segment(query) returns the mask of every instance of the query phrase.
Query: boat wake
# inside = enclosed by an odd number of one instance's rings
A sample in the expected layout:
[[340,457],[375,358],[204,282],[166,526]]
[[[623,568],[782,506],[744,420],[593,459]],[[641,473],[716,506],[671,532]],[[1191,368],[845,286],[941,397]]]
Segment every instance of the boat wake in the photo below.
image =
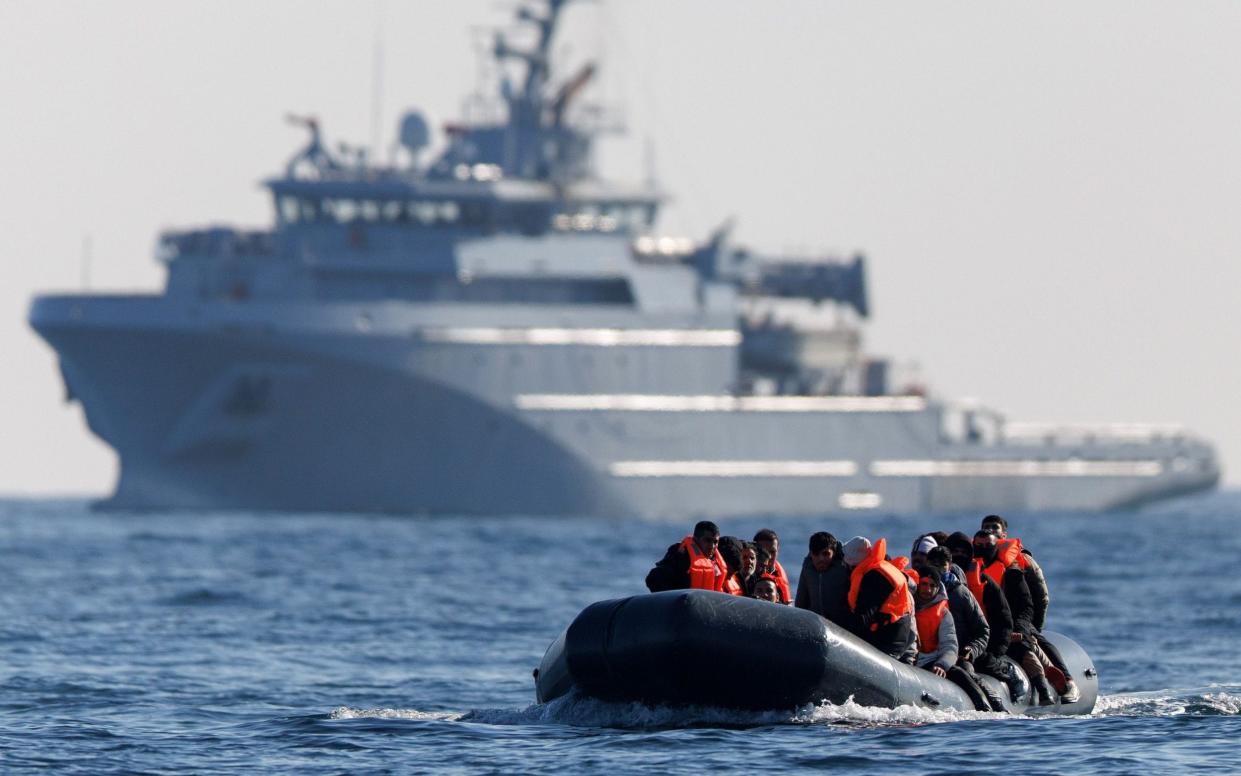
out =
[[947,710],[942,711],[908,706],[891,709],[863,706],[849,701],[841,705],[825,704],[782,711],[746,711],[704,706],[676,707],[607,702],[572,693],[544,704],[536,704],[520,709],[480,709],[463,712],[426,712],[417,710],[336,708],[329,717],[335,720],[362,719],[403,719],[421,721],[431,720],[492,725],[536,725],[545,724],[585,727],[651,730],[702,727],[748,728],[781,725],[815,725],[828,724],[865,727],[922,725],[990,718],[1012,718],[1011,715]]
[[1190,716],[1241,716],[1241,685],[1213,685],[1202,688],[1175,690],[1167,689],[1147,692],[1100,696],[1092,715],[1096,717],[1167,717]]
[[[701,727],[747,728],[783,725],[837,725],[851,727],[907,727],[977,720],[1034,719],[1005,714],[931,709],[908,706],[891,709],[863,706],[852,702],[807,706],[791,711],[752,712],[712,707],[653,707],[638,703],[610,703],[572,693],[548,703],[531,705],[520,709],[478,709],[463,712],[381,708],[366,709],[341,707],[329,714],[332,720],[374,719],[461,723],[503,726],[542,725],[649,730]],[[1212,685],[1202,689],[1168,690],[1101,696],[1091,717],[1241,716],[1241,685]]]

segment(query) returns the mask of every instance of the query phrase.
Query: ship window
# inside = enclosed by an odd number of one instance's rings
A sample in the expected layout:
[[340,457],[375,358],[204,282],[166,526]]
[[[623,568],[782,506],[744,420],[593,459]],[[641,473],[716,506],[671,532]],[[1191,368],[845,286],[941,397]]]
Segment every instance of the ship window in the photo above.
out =
[[457,204],[453,202],[444,202],[440,207],[440,215],[444,222],[450,223],[456,221],[460,215],[460,210]]
[[403,203],[396,201],[384,202],[382,208],[383,220],[387,222],[398,222],[406,220],[406,216]]
[[379,220],[380,210],[379,203],[372,200],[363,200],[360,204],[360,211],[362,219],[369,222],[374,222]]
[[300,209],[300,220],[307,222],[313,222],[319,219],[319,205],[318,201],[309,199],[303,199],[299,201]]
[[279,208],[282,219],[287,223],[295,223],[298,221],[299,211],[298,203],[295,197],[288,196],[279,197]]
[[335,200],[334,207],[336,219],[340,222],[345,223],[352,221],[357,217],[357,203],[351,200],[345,199]]
[[409,204],[409,211],[412,217],[417,221],[423,224],[432,224],[436,219],[437,206],[434,202],[418,201],[414,201]]

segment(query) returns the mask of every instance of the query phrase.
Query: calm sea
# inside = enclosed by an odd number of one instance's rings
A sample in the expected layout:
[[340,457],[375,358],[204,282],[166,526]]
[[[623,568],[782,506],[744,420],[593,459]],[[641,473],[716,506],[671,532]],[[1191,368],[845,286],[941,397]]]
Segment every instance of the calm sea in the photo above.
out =
[[[690,527],[684,524],[514,517],[485,519],[291,514],[94,514],[81,502],[0,500],[0,773],[302,773],[791,772],[806,769],[859,773],[1241,773],[1241,580],[1241,493],[1231,492],[1105,515],[1009,514],[1013,529],[1035,553],[1047,572],[1053,600],[1048,624],[1080,641],[1100,669],[1103,694],[1095,714],[1082,719],[1029,719],[980,714],[828,706],[759,714],[607,704],[573,697],[535,706],[531,673],[549,643],[590,601],[639,593],[648,567]],[[975,530],[979,515],[932,515],[898,518],[723,520],[723,532],[745,536],[766,525],[781,533],[783,563],[795,575],[811,531],[884,536],[902,553],[922,530]]]

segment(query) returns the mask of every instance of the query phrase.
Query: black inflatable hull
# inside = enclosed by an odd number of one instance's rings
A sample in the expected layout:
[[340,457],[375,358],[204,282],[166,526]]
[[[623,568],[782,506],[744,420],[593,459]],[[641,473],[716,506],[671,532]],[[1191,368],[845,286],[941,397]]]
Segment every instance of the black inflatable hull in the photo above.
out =
[[[538,702],[547,702],[573,690],[602,700],[640,702],[655,705],[702,705],[755,710],[778,710],[825,702],[840,704],[850,699],[862,705],[892,708],[905,705],[966,710],[975,708],[966,693],[950,681],[889,658],[846,631],[811,612],[767,602],[706,591],[683,590],[598,602],[586,608],[548,649],[535,676]],[[1013,699],[1004,685],[992,679],[989,683],[1015,713],[1030,711],[1067,714],[1088,714],[1097,698],[1097,675],[1086,653],[1068,638],[1048,632],[1047,637],[1059,647],[1080,688],[1081,698],[1076,703],[1030,708],[1027,692]]]

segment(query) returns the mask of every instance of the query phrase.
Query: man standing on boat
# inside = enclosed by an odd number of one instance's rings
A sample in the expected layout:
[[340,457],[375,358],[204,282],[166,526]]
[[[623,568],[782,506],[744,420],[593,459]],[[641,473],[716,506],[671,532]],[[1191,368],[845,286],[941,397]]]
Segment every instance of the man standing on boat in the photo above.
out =
[[693,535],[684,537],[682,541],[669,547],[665,555],[646,576],[646,585],[651,592],[689,588],[722,591],[728,574],[728,568],[718,549],[720,538],[720,529],[711,521],[701,521],[695,525]]
[[855,634],[889,656],[899,659],[914,639],[912,620],[914,606],[905,575],[886,559],[886,539],[879,539],[873,545],[866,537],[857,536],[845,543],[842,550],[844,562],[851,570],[848,598],[849,616],[845,626]]

